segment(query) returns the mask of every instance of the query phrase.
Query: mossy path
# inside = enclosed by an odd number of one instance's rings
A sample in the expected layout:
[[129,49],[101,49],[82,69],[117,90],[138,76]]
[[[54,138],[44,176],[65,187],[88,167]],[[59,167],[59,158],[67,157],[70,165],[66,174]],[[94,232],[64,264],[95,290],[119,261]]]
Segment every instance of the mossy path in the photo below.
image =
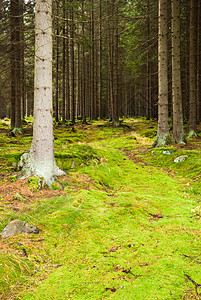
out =
[[[138,160],[133,160],[129,152],[134,153],[150,146],[151,142],[143,139],[133,133],[123,132],[116,135],[110,135],[99,132],[99,139],[90,137],[87,144],[97,155],[97,159],[93,156],[89,164],[85,164],[74,173],[75,177],[87,179],[87,185],[78,190],[73,188],[73,184],[65,186],[66,195],[50,199],[42,199],[33,202],[18,215],[39,226],[42,230],[39,237],[30,237],[27,246],[29,257],[24,259],[30,266],[31,270],[23,277],[24,283],[18,283],[18,292],[13,291],[16,286],[13,282],[13,289],[4,299],[113,299],[117,300],[140,299],[199,299],[200,288],[194,283],[201,284],[201,265],[200,219],[193,215],[192,210],[199,204],[201,194],[192,192],[188,182],[169,175],[159,168],[141,162],[142,158]],[[11,241],[13,245],[16,241],[13,237]],[[24,243],[24,236],[20,242]]]

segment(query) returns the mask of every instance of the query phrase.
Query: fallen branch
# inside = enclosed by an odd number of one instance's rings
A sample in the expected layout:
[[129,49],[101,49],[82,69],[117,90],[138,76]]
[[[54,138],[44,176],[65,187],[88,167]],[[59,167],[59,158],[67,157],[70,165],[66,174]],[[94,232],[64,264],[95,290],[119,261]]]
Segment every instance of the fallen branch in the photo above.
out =
[[195,290],[198,297],[199,297],[198,290],[197,292],[198,287],[201,287],[201,284],[196,283],[189,275],[185,274],[184,274],[188,279],[190,281],[195,285]]

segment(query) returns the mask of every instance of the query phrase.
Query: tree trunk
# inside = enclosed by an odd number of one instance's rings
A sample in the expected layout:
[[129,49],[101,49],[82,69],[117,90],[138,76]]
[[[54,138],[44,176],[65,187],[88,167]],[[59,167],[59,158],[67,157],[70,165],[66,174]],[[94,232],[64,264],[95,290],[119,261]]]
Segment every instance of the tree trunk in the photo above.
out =
[[184,136],[183,119],[182,101],[181,84],[181,68],[180,41],[180,0],[171,0],[172,8],[172,91],[173,113],[173,139],[175,143],[180,144],[184,144],[185,142]]
[[65,173],[56,166],[54,155],[53,119],[52,87],[52,0],[43,1],[37,0],[35,2],[35,64],[34,87],[34,114],[33,137],[31,148],[29,153],[22,154],[20,166],[23,166],[22,173],[23,174],[22,178],[28,177],[33,175],[42,178],[43,183],[49,184],[50,186],[55,179],[55,175],[61,175]]
[[59,42],[59,23],[58,19],[59,13],[59,4],[57,1],[57,10],[56,27],[56,91],[55,108],[55,121],[58,122],[59,122],[59,58],[60,50],[59,52],[60,47]]
[[10,6],[10,10],[11,40],[11,128],[14,132],[21,133],[21,99],[22,95],[21,90],[22,92],[21,77],[21,29],[22,31],[20,14],[21,12],[21,4],[20,0],[12,0]]
[[196,109],[197,111],[196,94],[196,61],[197,41],[197,0],[190,0],[190,46],[189,67],[189,77],[190,97],[190,115],[189,120],[190,124],[189,133],[189,137],[192,137],[193,135],[197,136],[196,132],[197,120],[197,116]]
[[159,0],[159,29],[158,52],[158,84],[159,88],[158,97],[158,130],[156,139],[154,145],[159,147],[163,146],[168,143],[169,138],[168,115],[168,67],[167,44],[167,0]]
[[70,54],[69,56],[70,52],[69,31],[69,24],[68,20],[69,14],[67,9],[66,14],[66,38],[67,36],[66,43],[66,119],[69,120],[70,120]]
[[[151,62],[150,51],[150,15],[150,0],[147,0],[147,82],[146,99],[146,119],[149,120],[150,120],[151,116],[151,96],[152,98],[151,89],[151,73],[150,66],[151,68],[150,60]],[[160,4],[160,1],[159,2]]]
[[113,62],[112,60],[113,66],[113,84],[112,82],[113,88],[113,100],[112,102],[113,106],[112,113],[113,111],[112,120],[114,126],[118,126],[119,124],[119,86],[118,79],[119,75],[118,68],[119,70],[118,61],[118,39],[119,41],[118,32],[118,2],[117,4],[115,0],[113,0],[113,11],[114,17],[113,26],[114,26],[113,30],[114,38],[113,36],[113,41],[114,41],[112,49],[113,49]]
[[[66,29],[65,31],[66,25],[64,21],[63,26],[63,61],[62,68],[63,66],[62,75],[62,123],[63,127],[65,125],[66,115],[66,41],[65,37],[66,33]],[[66,14],[65,5],[65,1],[63,1],[63,17],[65,20]]]
[[73,3],[71,0],[70,17],[71,21],[70,26],[70,46],[69,50],[70,58],[70,82],[70,118],[73,125],[75,122],[75,72],[74,55],[75,57],[74,48],[74,14]]
[[[82,64],[81,75],[81,110],[82,120],[83,124],[86,124],[86,88],[85,71],[85,54],[84,43],[82,43],[81,50],[81,60]],[[82,35],[84,39],[85,31],[85,26],[83,21],[82,24]],[[84,20],[84,0],[82,0],[82,17]]]
[[201,120],[201,4],[199,1],[198,4],[198,19],[197,17],[198,23],[198,30],[197,47],[197,121],[200,122]]

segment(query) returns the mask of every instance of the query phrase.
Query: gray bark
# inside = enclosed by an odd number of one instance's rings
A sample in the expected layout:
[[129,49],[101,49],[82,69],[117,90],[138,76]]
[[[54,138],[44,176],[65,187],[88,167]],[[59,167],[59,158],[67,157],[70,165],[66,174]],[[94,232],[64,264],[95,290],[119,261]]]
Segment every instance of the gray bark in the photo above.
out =
[[180,144],[184,144],[185,142],[184,136],[183,119],[182,97],[181,88],[181,57],[180,50],[181,52],[180,29],[180,0],[171,0],[172,8],[172,91],[173,113],[173,139],[175,143]]
[[23,173],[22,178],[28,177],[33,175],[42,178],[44,183],[51,185],[55,179],[55,175],[61,175],[65,173],[56,166],[54,155],[53,121],[52,94],[52,0],[43,1],[37,0],[35,2],[35,67],[34,90],[34,114],[33,137],[31,148],[29,153],[22,154],[20,165],[23,166],[22,173]]
[[168,70],[167,47],[167,0],[159,0],[159,29],[158,52],[158,74],[159,72],[158,79],[159,88],[158,109],[158,130],[156,139],[154,143],[155,146],[164,146],[168,141],[169,136],[168,117]]

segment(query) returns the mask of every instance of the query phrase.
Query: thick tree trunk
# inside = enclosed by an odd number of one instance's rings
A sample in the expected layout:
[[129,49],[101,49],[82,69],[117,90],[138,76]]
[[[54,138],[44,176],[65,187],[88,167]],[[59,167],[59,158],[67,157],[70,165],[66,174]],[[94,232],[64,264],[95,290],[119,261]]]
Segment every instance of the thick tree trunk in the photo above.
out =
[[22,172],[24,177],[28,177],[33,175],[42,178],[43,182],[49,185],[55,180],[55,175],[60,175],[65,173],[56,166],[54,155],[53,121],[52,87],[52,1],[48,0],[44,1],[36,0],[35,5],[35,66],[34,89],[34,114],[33,137],[31,148],[29,153],[23,154],[20,163],[23,167]]
[[159,90],[158,95],[159,93],[158,100],[158,130],[156,139],[154,143],[155,146],[163,146],[168,143],[169,138],[168,115],[168,67],[167,44],[167,0],[159,0],[159,29],[158,52],[158,80]]
[[180,40],[181,35],[180,34],[180,0],[172,0],[171,5],[172,3],[172,91],[173,113],[173,139],[175,143],[180,144],[184,144],[185,142],[184,136],[183,119],[182,101],[181,84],[181,67]]

